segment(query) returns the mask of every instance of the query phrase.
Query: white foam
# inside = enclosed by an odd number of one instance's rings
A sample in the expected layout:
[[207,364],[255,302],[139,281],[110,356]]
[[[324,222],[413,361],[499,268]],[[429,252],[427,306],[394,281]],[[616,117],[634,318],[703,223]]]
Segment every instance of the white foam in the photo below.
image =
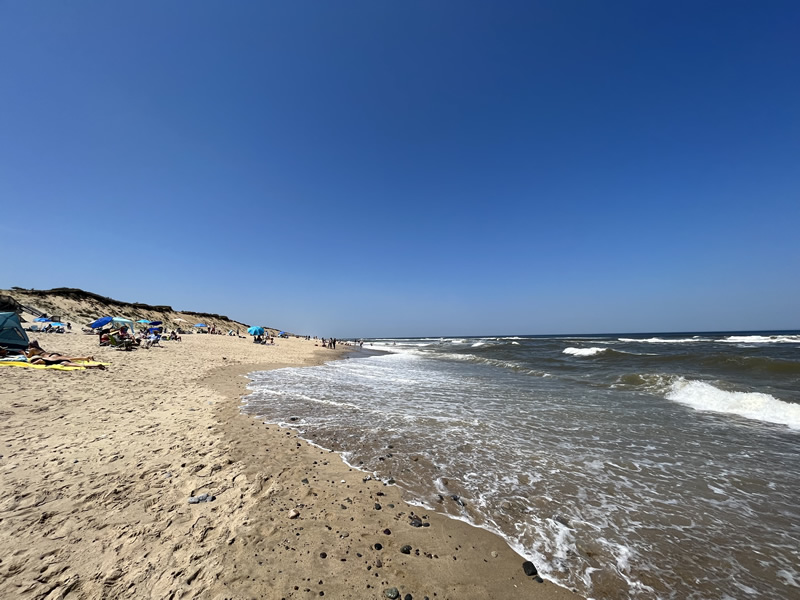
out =
[[677,339],[669,339],[659,338],[654,338],[643,339],[627,338],[618,338],[618,341],[622,342],[637,343],[652,343],[656,344],[663,343],[692,343],[704,341],[709,341],[706,339],[697,337]]
[[580,348],[569,347],[563,350],[564,355],[565,354],[577,356],[592,356],[606,351],[607,348],[592,347],[588,348]]
[[750,336],[730,336],[718,340],[719,342],[743,344],[755,344],[778,343],[800,343],[800,335],[786,335],[766,336],[752,335]]
[[681,377],[671,384],[666,398],[691,407],[697,410],[733,414],[747,418],[772,423],[786,425],[793,429],[800,429],[800,405],[782,401],[768,394],[756,392],[746,392],[724,391],[706,382],[687,380]]

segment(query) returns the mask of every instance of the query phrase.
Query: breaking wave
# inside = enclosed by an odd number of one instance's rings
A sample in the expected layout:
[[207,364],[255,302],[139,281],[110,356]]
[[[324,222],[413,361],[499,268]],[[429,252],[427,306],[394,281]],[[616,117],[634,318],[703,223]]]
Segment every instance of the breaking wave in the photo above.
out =
[[742,392],[721,390],[707,382],[688,380],[678,376],[670,385],[666,394],[667,399],[689,406],[697,410],[731,414],[765,422],[785,425],[793,429],[800,429],[800,405],[782,401],[768,394],[757,392]]
[[583,348],[567,347],[569,348],[564,349],[562,353],[575,356],[593,356],[599,354],[608,350],[608,348],[601,348],[597,347]]

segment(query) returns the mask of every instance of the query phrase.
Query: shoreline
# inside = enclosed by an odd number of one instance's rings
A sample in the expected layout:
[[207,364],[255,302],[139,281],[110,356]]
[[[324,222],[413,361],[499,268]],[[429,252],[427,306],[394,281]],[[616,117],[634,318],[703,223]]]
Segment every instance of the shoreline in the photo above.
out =
[[[310,595],[338,598],[383,598],[392,587],[415,598],[577,598],[575,594],[550,582],[539,583],[522,573],[522,559],[498,534],[404,502],[400,488],[365,479],[362,471],[348,467],[339,455],[301,440],[292,429],[263,424],[240,410],[251,371],[322,364],[347,353],[347,348],[331,352],[304,340],[282,340],[272,348],[225,336],[192,335],[162,348],[124,352],[98,347],[93,335],[33,335],[45,348],[93,356],[111,365],[106,369],[68,372],[2,367],[0,480],[6,493],[0,504],[0,597],[37,598],[66,596],[80,598],[306,598]],[[215,498],[212,502],[188,503],[204,494]]]
[[[462,518],[411,504],[403,498],[404,489],[372,479],[364,481],[371,474],[347,463],[339,452],[322,448],[305,439],[293,428],[261,423],[256,416],[241,412],[241,401],[250,392],[248,375],[253,372],[287,367],[296,369],[299,365],[240,365],[218,368],[204,379],[203,383],[226,395],[228,401],[218,408],[217,416],[228,439],[235,445],[239,445],[239,459],[253,467],[266,459],[266,453],[274,450],[271,445],[295,444],[298,452],[313,456],[318,455],[318,461],[333,455],[333,460],[322,462],[327,476],[336,476],[330,483],[344,484],[344,502],[354,495],[346,491],[363,486],[357,493],[369,491],[369,502],[377,500],[385,514],[379,518],[375,506],[362,508],[361,519],[373,521],[371,534],[361,533],[362,558],[367,558],[366,563],[382,563],[384,584],[397,588],[402,596],[411,592],[412,597],[475,598],[580,598],[576,594],[550,581],[539,583],[524,574],[521,566],[525,559],[514,550],[500,534],[469,522]],[[389,530],[406,516],[414,514],[424,519],[425,527],[409,529],[406,523],[401,524],[407,541],[424,537],[424,532],[439,530],[436,535],[453,540],[453,549],[444,557],[430,550],[431,560],[462,560],[459,570],[447,565],[448,581],[444,586],[428,585],[427,589],[419,590],[419,582],[424,582],[433,569],[430,564],[422,565],[423,573],[406,573],[414,567],[404,562],[402,568],[391,568],[398,557],[387,557],[382,553],[399,548],[399,540],[390,538],[398,533],[395,529],[387,536],[384,531]],[[302,366],[316,366],[335,360],[347,359],[352,350],[343,349],[334,357]],[[371,582],[372,588],[365,587],[362,591],[383,599],[382,589]],[[348,589],[339,589],[334,597],[351,597]],[[468,580],[466,586],[453,577],[458,574]],[[328,515],[326,529],[338,520]],[[376,543],[384,546],[381,552],[373,551]],[[366,597],[352,588],[353,597]],[[380,557],[370,561],[368,553]],[[251,589],[249,593],[258,593],[263,590]],[[427,554],[423,551],[419,556],[424,560]],[[258,468],[247,472],[258,474]],[[478,573],[456,572],[470,570]]]

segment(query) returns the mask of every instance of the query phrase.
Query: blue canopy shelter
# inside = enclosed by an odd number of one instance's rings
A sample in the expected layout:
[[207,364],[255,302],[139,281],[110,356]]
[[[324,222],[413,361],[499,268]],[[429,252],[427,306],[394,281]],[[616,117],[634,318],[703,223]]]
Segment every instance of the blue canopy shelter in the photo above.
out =
[[113,317],[112,320],[114,326],[120,328],[124,326],[128,327],[130,331],[134,331],[134,324],[132,320],[121,317]]

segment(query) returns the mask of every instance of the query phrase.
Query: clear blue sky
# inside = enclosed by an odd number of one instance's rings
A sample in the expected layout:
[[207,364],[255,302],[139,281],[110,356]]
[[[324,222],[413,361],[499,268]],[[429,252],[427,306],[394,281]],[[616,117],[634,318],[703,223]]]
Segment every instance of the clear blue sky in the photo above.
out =
[[800,328],[800,1],[527,1],[518,2],[248,1],[51,1],[0,1],[0,239],[0,287],[78,287],[115,298],[220,313],[244,321],[326,336],[479,335],[593,332]]

